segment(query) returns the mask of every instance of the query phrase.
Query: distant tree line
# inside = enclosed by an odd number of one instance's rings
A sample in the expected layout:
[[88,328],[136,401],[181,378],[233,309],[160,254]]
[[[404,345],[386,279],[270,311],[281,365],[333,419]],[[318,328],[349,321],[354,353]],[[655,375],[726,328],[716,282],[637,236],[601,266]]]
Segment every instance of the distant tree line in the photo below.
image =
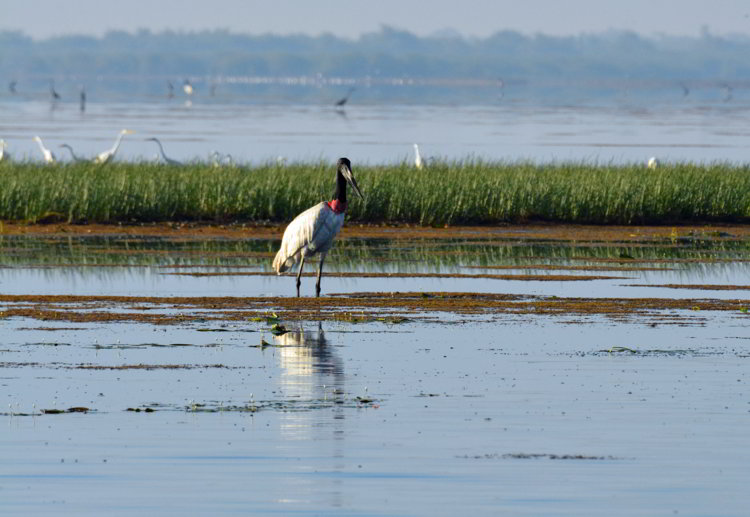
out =
[[[706,31],[699,37],[644,37],[632,32],[617,31],[569,36],[526,35],[512,31],[500,31],[486,38],[466,38],[449,32],[421,38],[407,31],[385,26],[381,30],[352,40],[326,34],[314,37],[302,35],[245,35],[222,30],[198,32],[111,31],[102,37],[78,36],[60,36],[37,41],[20,32],[0,31],[0,77],[9,82],[13,80],[32,82],[38,90],[49,78],[83,82],[96,78],[109,90],[118,88],[114,82],[106,84],[109,78],[182,77],[281,77],[286,76],[335,77],[377,81],[384,78],[482,80],[495,87],[528,81],[535,82],[616,81],[621,80],[714,82],[739,84],[750,79],[750,37],[716,37]],[[138,87],[141,93],[159,93],[164,84]]]

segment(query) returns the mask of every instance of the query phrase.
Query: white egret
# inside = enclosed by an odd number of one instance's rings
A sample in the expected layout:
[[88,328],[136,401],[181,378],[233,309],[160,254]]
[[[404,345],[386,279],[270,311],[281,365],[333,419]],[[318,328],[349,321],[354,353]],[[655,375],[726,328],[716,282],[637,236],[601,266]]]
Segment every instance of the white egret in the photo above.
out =
[[36,135],[33,139],[39,146],[43,155],[44,163],[51,164],[56,163],[57,160],[55,155],[48,149],[44,145],[40,137]]
[[182,162],[167,157],[164,151],[162,144],[158,138],[152,137],[145,139],[147,141],[154,141],[158,145],[160,152],[161,156],[166,163],[170,165],[182,165]]
[[184,81],[183,88],[184,93],[189,96],[192,96],[194,92],[194,88],[191,84],[189,79],[185,79]]
[[59,145],[59,147],[68,149],[74,162],[81,162],[86,161],[85,159],[80,157],[76,155],[73,149],[69,144],[64,143]]
[[230,166],[234,165],[233,159],[231,154],[222,154],[217,151],[213,151],[210,156],[211,161],[214,168],[222,167],[226,165]]
[[413,145],[415,153],[415,166],[417,169],[421,169],[426,165],[425,162],[421,156],[420,153],[418,144],[413,144]]
[[0,161],[2,161],[7,156],[5,152],[5,150],[7,147],[7,145],[4,139],[0,139]]
[[116,153],[119,148],[121,141],[124,135],[134,134],[136,132],[128,129],[123,129],[119,134],[112,148],[106,151],[99,153],[94,159],[94,163],[99,164],[103,164],[107,163],[113,159]]
[[316,286],[316,296],[320,296],[320,284],[324,260],[343,224],[347,205],[347,182],[361,199],[363,198],[351,170],[351,162],[346,158],[340,158],[337,163],[335,192],[333,198],[330,202],[322,202],[310,208],[299,215],[286,227],[280,248],[273,262],[274,269],[279,275],[292,267],[299,261],[299,267],[296,279],[297,297],[300,295],[301,276],[304,264],[305,258],[320,254]]
[[647,163],[647,168],[650,169],[654,169],[658,168],[661,164],[659,160],[655,157],[654,156],[650,157]]

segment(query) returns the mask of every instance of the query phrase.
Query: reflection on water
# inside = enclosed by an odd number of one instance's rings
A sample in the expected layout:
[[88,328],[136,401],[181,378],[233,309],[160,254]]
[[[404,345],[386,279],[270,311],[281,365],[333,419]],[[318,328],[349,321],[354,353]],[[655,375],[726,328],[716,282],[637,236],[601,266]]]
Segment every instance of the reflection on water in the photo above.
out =
[[[739,240],[720,240],[696,237],[678,242],[669,240],[640,243],[577,242],[527,239],[520,233],[517,239],[472,238],[468,239],[343,239],[335,245],[327,262],[331,271],[387,273],[446,273],[450,274],[511,273],[548,275],[557,274],[607,274],[656,283],[664,282],[744,284],[750,270],[750,243]],[[230,276],[195,278],[182,275],[193,273],[240,274],[244,271],[270,273],[272,260],[279,241],[263,239],[180,239],[117,237],[50,237],[0,236],[0,281],[7,286],[19,286],[37,293],[41,287],[61,294],[68,288],[90,284],[112,285],[113,293],[123,284],[147,293],[154,289],[162,289],[161,294],[180,291],[181,287],[211,280],[215,295],[220,296],[225,285],[236,284]],[[280,280],[274,277],[235,277],[243,284],[263,284]],[[345,284],[349,281],[332,279]]]
[[[344,419],[343,410],[338,406],[343,403],[346,395],[343,364],[326,338],[320,321],[316,330],[306,330],[300,326],[280,336],[274,336],[274,343],[280,347],[277,352],[281,370],[279,383],[284,398],[305,401],[319,401],[325,407],[330,405],[334,410],[333,422]],[[295,412],[290,411],[283,414],[281,421],[282,435],[289,439],[310,439],[317,426],[313,424],[320,419],[318,414],[306,411]],[[334,433],[341,431],[342,423],[334,424]]]
[[[330,471],[338,475],[345,471],[346,426],[345,401],[347,397],[343,362],[325,335],[322,323],[318,322],[317,329],[312,330],[299,326],[280,336],[274,336],[280,368],[279,385],[284,400],[317,401],[321,411],[284,411],[279,419],[281,437],[286,441],[322,443],[316,452],[330,458]],[[342,505],[343,488],[340,482],[332,482],[325,491],[327,502],[333,509]],[[321,492],[315,479],[298,480],[293,489],[298,495],[303,493],[307,496]],[[314,471],[316,467],[315,461],[303,464],[303,469]],[[320,450],[324,443],[328,450]]]

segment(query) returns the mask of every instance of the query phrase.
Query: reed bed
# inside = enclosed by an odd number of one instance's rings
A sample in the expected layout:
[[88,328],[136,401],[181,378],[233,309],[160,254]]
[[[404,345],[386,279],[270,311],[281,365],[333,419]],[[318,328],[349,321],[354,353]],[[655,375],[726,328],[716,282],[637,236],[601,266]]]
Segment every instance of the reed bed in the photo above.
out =
[[[418,170],[406,163],[382,166],[354,166],[354,173],[365,196],[364,201],[350,197],[348,220],[372,223],[411,223],[423,225],[515,223],[534,220],[594,224],[668,224],[682,222],[744,222],[750,220],[750,167],[730,164],[670,164],[651,170],[639,165],[619,166],[573,163],[548,164],[487,162],[479,160],[433,163],[429,168]],[[199,163],[181,166],[140,163],[42,165],[30,163],[0,163],[0,219],[33,222],[59,220],[71,222],[242,221],[289,221],[303,210],[332,196],[334,173],[333,164],[320,162],[303,164],[219,167]]]

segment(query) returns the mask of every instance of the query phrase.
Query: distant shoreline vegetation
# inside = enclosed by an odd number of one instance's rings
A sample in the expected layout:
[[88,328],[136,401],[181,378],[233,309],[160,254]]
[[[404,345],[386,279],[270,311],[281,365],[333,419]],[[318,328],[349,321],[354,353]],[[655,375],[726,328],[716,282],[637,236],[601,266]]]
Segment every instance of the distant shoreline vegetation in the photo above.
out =
[[[589,224],[670,224],[704,222],[750,222],[750,166],[727,164],[666,164],[650,170],[643,165],[614,166],[579,163],[546,164],[489,162],[473,159],[457,162],[434,162],[428,168],[417,170],[409,163],[380,166],[353,166],[365,200],[350,199],[347,219],[352,222],[433,225],[457,224],[478,225],[540,221]],[[330,162],[217,167],[204,163],[176,166],[148,163],[115,163],[101,166],[81,163],[50,165],[2,161],[0,165],[0,220],[32,222],[117,223],[173,221],[246,222],[287,222],[303,210],[332,196],[333,171]]]
[[85,87],[89,100],[151,100],[182,96],[183,81],[190,78],[197,98],[230,102],[319,102],[332,104],[352,86],[358,88],[352,102],[468,102],[491,103],[530,98],[548,101],[587,101],[625,94],[630,97],[660,95],[677,101],[685,97],[725,102],[742,94],[750,80],[750,38],[742,36],[714,36],[706,31],[700,37],[644,37],[631,32],[615,31],[574,36],[526,35],[505,29],[485,38],[465,38],[449,32],[423,38],[388,26],[353,40],[326,34],[315,37],[299,35],[244,35],[223,30],[195,32],[112,31],[101,37],[63,36],[36,41],[19,31],[0,31],[0,73],[14,88],[0,88],[0,99],[47,99],[51,79],[64,102],[77,102],[80,87]]

